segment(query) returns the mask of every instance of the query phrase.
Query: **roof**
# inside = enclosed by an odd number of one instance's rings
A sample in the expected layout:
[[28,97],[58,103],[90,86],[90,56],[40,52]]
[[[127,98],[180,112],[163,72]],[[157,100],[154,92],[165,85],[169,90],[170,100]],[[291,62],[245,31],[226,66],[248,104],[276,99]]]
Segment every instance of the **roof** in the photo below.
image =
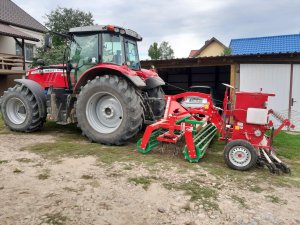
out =
[[17,5],[13,2],[10,0],[1,0],[0,3],[0,23],[3,23],[16,26],[19,27],[24,28],[35,31],[42,32],[46,32],[47,30],[45,26],[44,26],[27,13]]
[[24,39],[38,42],[40,40],[38,39],[37,39],[25,33],[20,31],[17,29],[5,24],[1,24],[0,22],[0,34],[4,34],[3,35],[17,38],[21,38]]
[[137,39],[135,40],[141,41],[142,39],[142,38],[139,34],[134,31],[130,29],[126,29],[122,27],[111,25],[94,25],[90,26],[86,26],[80,27],[70,28],[69,33],[79,33],[98,32],[110,32],[110,29],[112,29],[112,32],[120,33],[131,37]]
[[300,34],[294,34],[290,35],[282,35],[276,36],[260,37],[250,38],[236,39],[232,39],[230,44],[231,52],[232,55],[251,54],[275,53],[277,53],[300,52]]
[[206,43],[198,50],[191,50],[189,57],[190,58],[195,58],[197,56],[213,42],[216,42],[225,48],[228,48],[225,45],[216,38],[214,37],[212,37],[212,38],[204,42]]
[[196,54],[198,51],[199,50],[191,50],[189,55],[188,58],[193,58]]
[[255,54],[233,55],[217,56],[213,56],[193,58],[181,58],[162,60],[142,60],[141,64],[143,68],[149,68],[154,65],[155,67],[160,69],[163,68],[183,68],[183,67],[187,68],[207,66],[219,66],[235,64],[251,63],[266,64],[282,64],[280,63],[289,64],[291,63],[296,64],[300,64],[300,53],[294,52],[296,53],[277,53]]

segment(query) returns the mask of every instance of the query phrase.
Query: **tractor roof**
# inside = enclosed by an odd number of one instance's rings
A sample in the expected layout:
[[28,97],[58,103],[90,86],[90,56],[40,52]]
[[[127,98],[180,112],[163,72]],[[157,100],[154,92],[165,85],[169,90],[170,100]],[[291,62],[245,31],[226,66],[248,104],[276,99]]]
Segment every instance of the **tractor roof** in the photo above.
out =
[[137,40],[137,41],[141,41],[142,39],[142,38],[139,34],[134,31],[130,29],[126,29],[118,26],[110,25],[91,25],[93,26],[88,26],[71,28],[69,31],[69,34],[89,33],[100,32],[104,32],[119,33],[122,35],[128,36]]

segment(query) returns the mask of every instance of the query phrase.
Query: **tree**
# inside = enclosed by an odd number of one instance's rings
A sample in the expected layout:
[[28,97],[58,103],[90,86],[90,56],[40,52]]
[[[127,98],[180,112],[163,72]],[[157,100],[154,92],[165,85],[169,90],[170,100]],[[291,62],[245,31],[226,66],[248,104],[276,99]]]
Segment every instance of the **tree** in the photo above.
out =
[[[34,58],[31,66],[33,67],[37,66],[37,59],[43,59],[46,65],[61,64],[63,63],[64,54],[66,47],[65,45],[58,45],[60,46],[55,46],[50,49],[46,51],[45,51],[43,47],[37,48],[37,57]],[[64,63],[66,63],[65,61]]]
[[[86,12],[76,9],[77,10],[70,8],[64,8],[58,7],[45,16],[47,20],[45,24],[46,27],[51,31],[62,33],[66,33],[68,32],[70,28],[77,27],[93,25],[94,20],[92,15],[91,12]],[[64,42],[63,38],[56,35],[54,36],[53,37],[53,46],[57,46],[63,44]]]
[[[54,31],[60,33],[67,33],[70,28],[84,26],[93,25],[94,20],[92,14],[89,12],[87,13],[83,11],[77,10],[70,8],[64,8],[58,7],[45,16],[47,20],[45,25],[50,31]],[[37,65],[36,62],[37,59],[43,59],[46,65],[53,64],[61,64],[63,61],[64,53],[66,46],[66,41],[61,37],[57,35],[53,35],[52,39],[53,47],[47,51],[44,51],[43,47],[37,49],[37,54],[31,66],[33,67]]]
[[160,54],[161,54],[160,59],[173,59],[174,57],[174,51],[171,46],[170,46],[168,42],[164,41],[160,44],[159,50]]
[[222,56],[231,55],[232,51],[231,48],[227,47],[223,50]]
[[159,50],[158,44],[159,43],[155,42],[151,45],[150,46],[148,51],[148,55],[150,58],[155,60],[160,59],[161,55],[160,48]]
[[160,44],[159,48],[157,42],[155,42],[151,45],[150,46],[148,52],[148,56],[152,59],[156,59],[154,60],[161,59],[173,59],[174,57],[174,51],[171,46],[170,46],[168,42],[164,41]]

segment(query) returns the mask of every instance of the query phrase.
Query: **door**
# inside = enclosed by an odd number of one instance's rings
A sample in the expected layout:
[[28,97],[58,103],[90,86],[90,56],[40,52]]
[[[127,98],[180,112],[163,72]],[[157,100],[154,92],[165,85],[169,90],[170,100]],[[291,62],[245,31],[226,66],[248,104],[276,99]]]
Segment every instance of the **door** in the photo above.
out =
[[300,85],[299,87],[300,81],[300,65],[298,64],[296,65],[294,65],[293,76],[293,82],[292,97],[293,103],[291,109],[291,119],[293,123],[294,123],[296,127],[295,129],[296,131],[300,131]]
[[[286,118],[288,118],[289,100],[290,76],[290,72],[291,68],[290,64],[240,64],[240,91],[259,92],[262,87],[262,92],[273,93],[277,96],[273,97],[269,97],[268,105],[268,109],[272,109],[281,114]],[[274,122],[275,127],[281,123],[272,117],[272,121]],[[296,87],[296,82],[294,82],[294,83]]]

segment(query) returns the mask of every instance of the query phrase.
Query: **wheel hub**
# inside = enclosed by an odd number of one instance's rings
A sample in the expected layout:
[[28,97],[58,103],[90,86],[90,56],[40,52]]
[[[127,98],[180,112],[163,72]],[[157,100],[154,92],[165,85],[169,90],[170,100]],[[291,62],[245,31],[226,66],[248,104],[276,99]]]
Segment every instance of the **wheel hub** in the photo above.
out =
[[87,104],[86,113],[87,119],[92,127],[98,132],[103,133],[111,133],[118,129],[122,121],[123,115],[123,109],[121,104],[117,98],[113,95],[109,93],[105,92],[99,92],[90,97]]
[[237,146],[233,148],[230,151],[229,155],[229,159],[233,165],[241,167],[248,165],[250,163],[251,159],[251,155],[248,149],[243,146]]
[[25,106],[22,100],[18,98],[15,97],[10,99],[7,102],[6,109],[7,115],[10,121],[13,123],[18,125],[23,123],[26,119],[26,115],[27,115]]
[[105,106],[102,110],[103,114],[104,117],[108,118],[112,118],[114,115],[114,111],[112,107],[108,106],[106,108]]

